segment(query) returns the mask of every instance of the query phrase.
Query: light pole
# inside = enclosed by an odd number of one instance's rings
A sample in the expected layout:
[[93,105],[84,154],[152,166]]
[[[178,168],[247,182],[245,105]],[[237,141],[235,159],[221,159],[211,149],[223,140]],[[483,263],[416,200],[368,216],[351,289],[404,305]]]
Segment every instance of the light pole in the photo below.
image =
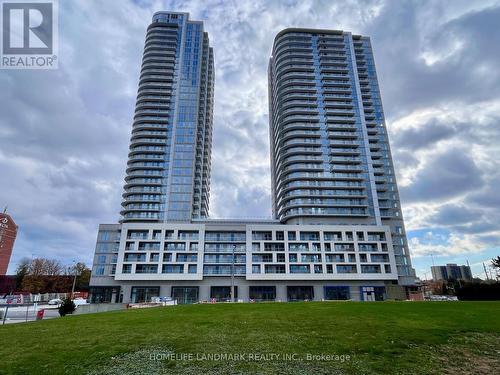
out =
[[232,253],[231,272],[231,302],[235,302],[234,293],[234,265],[235,261],[234,256],[235,258],[235,253],[236,245],[233,245],[232,248]]
[[76,261],[74,260],[73,259],[74,267],[74,276],[71,295],[71,300],[75,299],[74,298],[74,295],[76,283],[77,273]]

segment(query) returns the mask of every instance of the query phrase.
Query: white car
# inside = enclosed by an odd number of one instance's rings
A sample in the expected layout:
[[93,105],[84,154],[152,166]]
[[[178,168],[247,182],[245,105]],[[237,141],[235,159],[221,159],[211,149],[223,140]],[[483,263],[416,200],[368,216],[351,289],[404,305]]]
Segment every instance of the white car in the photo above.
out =
[[53,299],[52,299],[48,301],[48,305],[57,305],[57,306],[61,305],[63,301],[61,299],[57,298]]
[[83,298],[79,298],[81,297],[73,299],[73,302],[75,305],[76,306],[88,304],[87,300]]

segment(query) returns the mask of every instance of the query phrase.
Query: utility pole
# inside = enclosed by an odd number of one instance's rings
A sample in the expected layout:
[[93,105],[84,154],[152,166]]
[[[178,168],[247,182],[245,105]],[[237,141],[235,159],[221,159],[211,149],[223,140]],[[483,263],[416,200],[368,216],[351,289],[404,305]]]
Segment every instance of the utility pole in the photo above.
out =
[[489,281],[489,278],[487,270],[485,265],[483,261],[482,265],[483,264],[484,271],[486,276],[487,281]]
[[232,253],[231,272],[231,302],[235,302],[234,289],[234,275],[235,257],[235,253],[236,245],[233,245],[232,248]]

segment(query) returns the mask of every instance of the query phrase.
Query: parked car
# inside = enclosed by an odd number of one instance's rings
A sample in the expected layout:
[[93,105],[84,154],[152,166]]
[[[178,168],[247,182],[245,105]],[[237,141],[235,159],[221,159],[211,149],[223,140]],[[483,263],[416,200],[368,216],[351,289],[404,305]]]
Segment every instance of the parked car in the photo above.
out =
[[52,299],[48,301],[48,304],[51,305],[55,305],[59,306],[63,301],[61,299],[57,298],[53,299]]
[[73,301],[76,307],[80,305],[83,305],[88,304],[87,300],[83,298],[79,297],[74,299],[73,300]]

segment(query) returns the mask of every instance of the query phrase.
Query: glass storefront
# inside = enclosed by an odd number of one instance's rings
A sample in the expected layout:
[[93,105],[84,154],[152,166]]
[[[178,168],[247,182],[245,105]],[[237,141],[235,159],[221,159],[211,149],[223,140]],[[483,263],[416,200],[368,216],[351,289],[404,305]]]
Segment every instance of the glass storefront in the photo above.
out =
[[298,301],[313,300],[314,296],[314,291],[313,286],[288,286],[287,289],[287,293],[288,301]]
[[172,299],[177,300],[177,304],[188,304],[195,303],[199,301],[199,287],[172,287],[172,294],[171,292]]
[[132,287],[131,294],[131,303],[136,303],[151,302],[151,299],[155,297],[159,297],[160,288],[158,287]]

